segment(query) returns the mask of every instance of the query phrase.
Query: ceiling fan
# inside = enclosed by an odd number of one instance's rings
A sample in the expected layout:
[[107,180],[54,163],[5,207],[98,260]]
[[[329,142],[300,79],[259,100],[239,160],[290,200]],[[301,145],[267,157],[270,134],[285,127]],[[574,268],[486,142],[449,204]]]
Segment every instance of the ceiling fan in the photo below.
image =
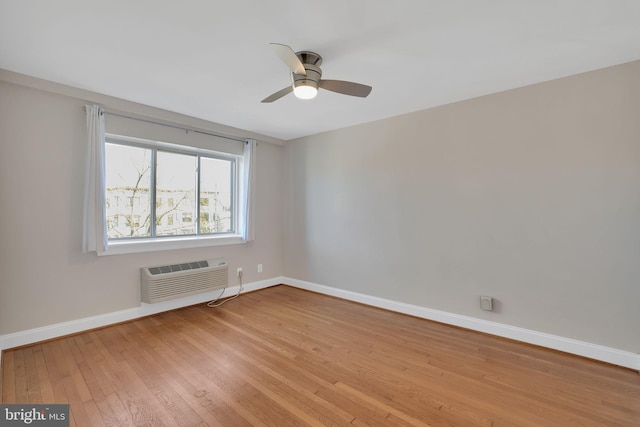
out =
[[367,97],[371,91],[373,87],[357,83],[338,80],[329,80],[321,79],[322,73],[320,66],[322,62],[322,57],[316,53],[307,51],[294,52],[292,48],[286,45],[271,42],[270,46],[278,56],[291,70],[291,85],[269,96],[261,101],[263,103],[270,103],[279,99],[293,91],[295,96],[301,99],[311,99],[316,96],[319,88],[347,95],[361,97]]

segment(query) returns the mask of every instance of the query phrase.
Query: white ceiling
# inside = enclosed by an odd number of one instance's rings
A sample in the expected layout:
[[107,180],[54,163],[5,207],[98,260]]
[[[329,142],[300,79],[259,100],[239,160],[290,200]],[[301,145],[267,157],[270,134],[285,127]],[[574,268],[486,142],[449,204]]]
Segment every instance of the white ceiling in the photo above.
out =
[[[286,140],[379,119],[599,68],[640,59],[640,0],[397,0],[325,0],[321,1],[249,0],[224,1],[209,0],[0,0],[0,68],[105,94]],[[312,50],[323,56],[323,78],[349,80],[374,86],[371,95],[363,100],[322,90],[314,101],[300,101],[291,94],[271,104],[262,104],[260,100],[289,84],[289,71],[269,47],[269,42],[288,44],[295,50]]]

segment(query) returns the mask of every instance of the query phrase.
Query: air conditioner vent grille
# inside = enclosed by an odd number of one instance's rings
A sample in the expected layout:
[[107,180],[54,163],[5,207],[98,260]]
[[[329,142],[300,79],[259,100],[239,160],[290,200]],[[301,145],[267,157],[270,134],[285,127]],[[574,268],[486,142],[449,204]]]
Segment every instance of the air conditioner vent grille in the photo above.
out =
[[155,267],[148,268],[150,274],[154,275],[173,272],[177,271],[181,271],[192,270],[207,267],[209,266],[209,262],[205,260],[201,261],[187,263],[177,264]]

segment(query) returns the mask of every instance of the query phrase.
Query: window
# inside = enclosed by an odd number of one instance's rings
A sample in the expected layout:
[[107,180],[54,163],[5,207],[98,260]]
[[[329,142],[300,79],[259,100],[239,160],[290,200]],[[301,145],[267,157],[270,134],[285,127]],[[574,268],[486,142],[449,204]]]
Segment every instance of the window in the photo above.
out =
[[110,242],[145,239],[175,238],[179,236],[199,237],[232,234],[237,234],[238,214],[237,199],[239,157],[200,149],[115,136],[108,136],[105,145],[105,201],[125,200],[127,203],[106,203],[107,236]]
[[[82,232],[82,253],[94,252],[99,256],[173,249],[181,249],[242,243],[255,240],[255,161],[258,143],[252,139],[241,139],[105,111],[100,106],[87,104],[85,108],[86,113],[87,137]],[[191,224],[182,224],[182,217],[191,219]]]

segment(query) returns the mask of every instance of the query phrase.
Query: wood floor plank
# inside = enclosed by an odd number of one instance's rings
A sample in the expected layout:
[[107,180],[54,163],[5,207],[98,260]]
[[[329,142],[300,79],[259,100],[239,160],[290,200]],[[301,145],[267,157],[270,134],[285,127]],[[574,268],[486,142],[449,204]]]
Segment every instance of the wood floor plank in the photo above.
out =
[[41,401],[31,403],[53,403],[55,402],[53,390],[51,386],[51,382],[43,351],[41,346],[34,346],[34,357],[38,379],[38,383],[33,386],[38,387],[40,391]]
[[26,369],[25,365],[25,361],[26,353],[28,353],[28,349],[23,349],[25,350],[15,355],[14,362],[14,370],[15,392],[15,398],[16,402],[29,403],[28,389]]
[[200,306],[188,307],[105,328],[3,352],[1,403],[70,403],[72,426],[346,426],[534,426],[640,426],[640,376],[634,371],[530,345],[370,307],[285,286],[277,286],[244,295],[216,309]]
[[4,350],[2,354],[2,403],[13,404],[11,403],[16,403],[16,392],[15,375],[16,371],[15,364],[16,351],[8,351]]
[[29,403],[36,403],[42,401],[42,395],[39,386],[40,381],[39,380],[34,352],[35,348],[31,347],[24,350],[24,362],[26,377],[27,394]]

